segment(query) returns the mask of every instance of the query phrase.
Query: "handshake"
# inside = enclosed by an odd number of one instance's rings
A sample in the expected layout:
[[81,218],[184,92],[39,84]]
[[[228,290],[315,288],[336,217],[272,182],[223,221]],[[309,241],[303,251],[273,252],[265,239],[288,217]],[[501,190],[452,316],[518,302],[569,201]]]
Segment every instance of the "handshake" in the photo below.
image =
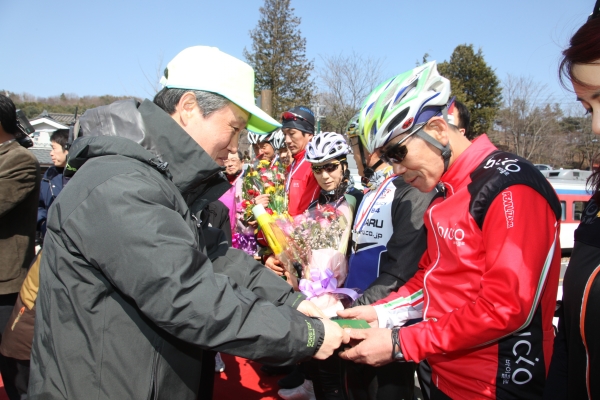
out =
[[326,317],[320,309],[312,302],[304,300],[297,309],[307,316],[321,318],[325,331],[324,341],[313,358],[320,359],[325,359],[331,356],[335,350],[342,347],[343,351],[339,353],[340,357],[346,360],[376,366],[381,366],[393,361],[393,355],[394,349],[392,337],[392,330],[379,327],[377,314],[373,306],[360,306],[338,311],[338,316],[347,319],[361,319],[367,321],[371,327],[370,329],[359,329],[341,328],[340,325]]

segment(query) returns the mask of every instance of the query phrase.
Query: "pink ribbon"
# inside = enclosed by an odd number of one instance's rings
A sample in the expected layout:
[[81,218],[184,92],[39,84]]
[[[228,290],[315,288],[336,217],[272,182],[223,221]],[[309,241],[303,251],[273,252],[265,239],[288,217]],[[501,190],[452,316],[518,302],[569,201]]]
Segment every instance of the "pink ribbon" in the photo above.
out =
[[328,293],[343,294],[349,296],[354,302],[358,297],[358,293],[351,289],[337,288],[337,280],[334,276],[333,272],[328,268],[324,270],[315,268],[310,271],[310,279],[301,279],[299,283],[299,288],[301,292],[307,296],[307,300],[313,297],[317,297],[323,294]]

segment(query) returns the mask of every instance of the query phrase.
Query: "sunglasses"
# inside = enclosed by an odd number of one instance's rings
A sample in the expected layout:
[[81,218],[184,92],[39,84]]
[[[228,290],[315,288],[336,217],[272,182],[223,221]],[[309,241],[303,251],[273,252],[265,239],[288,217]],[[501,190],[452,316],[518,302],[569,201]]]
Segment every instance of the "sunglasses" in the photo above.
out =
[[287,111],[282,114],[282,119],[285,121],[292,121],[301,120],[306,122],[311,125],[314,130],[314,124],[309,121],[305,118],[289,111]]
[[405,137],[395,144],[383,152],[383,153],[380,157],[383,161],[389,164],[393,163],[398,164],[402,162],[407,154],[407,147],[403,144],[411,137],[423,128],[426,124],[422,124],[421,126],[417,127],[410,133]]
[[330,163],[320,166],[313,166],[311,167],[314,174],[321,175],[324,169],[327,173],[331,173],[335,171],[336,171],[341,164],[342,163],[338,162],[336,163]]

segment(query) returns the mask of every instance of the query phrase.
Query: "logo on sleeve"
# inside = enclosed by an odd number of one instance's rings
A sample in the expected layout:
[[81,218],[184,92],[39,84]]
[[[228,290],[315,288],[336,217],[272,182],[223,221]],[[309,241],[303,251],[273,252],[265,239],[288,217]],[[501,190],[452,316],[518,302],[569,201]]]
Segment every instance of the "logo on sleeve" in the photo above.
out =
[[504,209],[506,220],[508,230],[514,226],[514,206],[512,196],[512,191],[506,191],[502,193]]
[[314,347],[315,345],[315,339],[316,333],[315,335],[315,330],[312,325],[307,319],[306,321],[308,332],[307,348],[308,347]]

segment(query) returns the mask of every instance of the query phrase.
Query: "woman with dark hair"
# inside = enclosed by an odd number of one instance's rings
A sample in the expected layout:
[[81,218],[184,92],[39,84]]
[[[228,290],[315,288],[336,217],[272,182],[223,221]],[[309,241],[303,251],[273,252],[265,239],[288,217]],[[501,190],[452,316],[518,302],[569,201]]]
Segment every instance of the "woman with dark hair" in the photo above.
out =
[[[563,282],[563,301],[560,313],[558,333],[554,345],[554,352],[549,371],[544,397],[548,399],[583,399],[600,398],[600,315],[600,168],[596,167],[588,183],[594,193],[586,206],[581,222],[575,233],[575,243],[570,261]],[[561,81],[565,87],[571,83],[578,100],[591,115],[593,132],[600,136],[600,0],[598,0],[589,19],[575,34],[570,41],[570,45],[563,53],[564,57],[560,65],[560,73]]]
[[[350,172],[348,166],[347,158],[352,152],[350,147],[342,135],[334,132],[323,132],[314,136],[306,146],[305,159],[311,166],[312,172],[320,188],[319,197],[310,203],[307,210],[312,210],[319,207],[328,206],[338,210],[350,220],[342,239],[347,236],[346,244],[348,244],[356,206],[362,201],[363,193],[349,184]],[[282,399],[291,399],[342,400],[347,398],[344,392],[345,385],[342,370],[342,360],[335,355],[325,360],[304,363],[302,367],[307,378],[300,386],[290,389],[282,388],[278,393]],[[349,252],[349,246],[340,245],[345,249]],[[341,281],[346,278],[344,272],[344,278],[335,277]]]

